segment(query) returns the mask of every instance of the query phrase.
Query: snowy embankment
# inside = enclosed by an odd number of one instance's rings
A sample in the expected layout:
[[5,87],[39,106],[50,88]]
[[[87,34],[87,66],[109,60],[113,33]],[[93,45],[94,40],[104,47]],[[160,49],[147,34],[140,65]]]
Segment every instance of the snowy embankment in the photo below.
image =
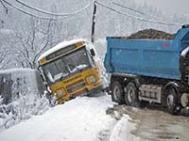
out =
[[0,132],[15,125],[24,120],[26,120],[30,118],[35,115],[40,115],[46,112],[50,107],[49,108],[49,103],[45,96],[40,96],[32,94],[27,94],[29,95],[22,96],[18,99],[6,105],[7,104],[1,104],[1,101],[0,104]]
[[34,117],[11,128],[4,131],[0,133],[0,140],[5,141],[18,141],[22,140],[31,141],[43,141],[64,140],[73,141],[77,140],[86,141],[101,140],[102,137],[100,135],[108,134],[108,131],[111,129],[115,122],[115,120],[108,115],[106,115],[106,109],[113,104],[108,96],[103,96],[95,98],[81,97],[75,99],[68,102],[63,105],[59,105],[53,108],[52,108],[43,115]]
[[137,137],[131,133],[135,128],[134,124],[130,122],[131,118],[127,115],[125,115],[120,119],[122,120],[119,120],[113,129],[109,139],[109,141],[138,141],[140,140],[139,137]]
[[134,127],[133,123],[130,123],[130,118],[127,116],[125,116],[119,121],[116,120],[109,115],[106,114],[106,110],[114,104],[109,96],[104,95],[99,97],[79,97],[64,104],[56,106],[57,107],[52,108],[43,115],[35,116],[28,120],[20,123],[11,128],[7,129],[0,133],[0,141],[20,141],[24,139],[26,141],[74,141],[78,140],[85,141],[123,141],[138,140],[135,136],[131,134],[131,131]]

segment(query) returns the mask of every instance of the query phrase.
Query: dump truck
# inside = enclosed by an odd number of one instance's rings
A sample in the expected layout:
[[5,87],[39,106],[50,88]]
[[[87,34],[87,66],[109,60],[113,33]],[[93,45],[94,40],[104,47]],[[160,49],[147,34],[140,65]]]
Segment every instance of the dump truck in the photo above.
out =
[[107,51],[105,57],[104,63],[106,70],[110,75],[110,93],[112,97],[112,100],[120,104],[125,103],[130,106],[141,106],[145,103],[153,103],[161,105],[165,107],[171,114],[175,114],[179,112],[182,108],[188,108],[189,104],[189,25],[185,25],[179,29],[177,33],[172,36],[174,38],[164,39],[135,39],[120,37],[107,37]]

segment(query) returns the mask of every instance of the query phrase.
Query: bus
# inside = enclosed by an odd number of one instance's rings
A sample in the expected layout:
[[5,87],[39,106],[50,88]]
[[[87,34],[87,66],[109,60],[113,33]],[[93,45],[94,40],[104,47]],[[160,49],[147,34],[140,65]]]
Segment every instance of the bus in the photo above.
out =
[[79,39],[77,40],[65,41],[48,50],[41,55],[38,59],[39,69],[46,83],[52,94],[55,98],[57,103],[60,104],[73,98],[80,95],[87,94],[93,94],[97,93],[101,91],[103,87],[100,68],[98,63],[95,58],[96,57],[96,53],[91,43],[83,39]]

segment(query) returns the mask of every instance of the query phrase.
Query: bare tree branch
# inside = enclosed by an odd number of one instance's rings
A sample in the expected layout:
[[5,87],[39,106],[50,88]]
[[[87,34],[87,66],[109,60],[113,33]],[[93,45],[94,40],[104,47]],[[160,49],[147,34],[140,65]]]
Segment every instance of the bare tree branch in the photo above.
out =
[[[20,55],[25,59],[19,59],[16,61],[20,61],[20,63],[23,66],[25,66],[25,63],[27,64],[27,67],[34,68],[38,67],[37,66],[37,59],[42,52],[48,47],[50,42],[52,38],[52,28],[53,28],[52,24],[52,20],[50,20],[49,19],[48,24],[46,27],[41,25],[35,18],[32,18],[30,31],[22,34],[16,34],[16,36],[18,39],[18,40],[22,47],[17,49],[18,50]],[[41,30],[40,26],[44,28],[44,27],[47,28],[42,30],[45,32],[39,32],[38,29],[39,27]],[[26,61],[23,63],[21,61]],[[44,31],[45,30],[47,31]]]

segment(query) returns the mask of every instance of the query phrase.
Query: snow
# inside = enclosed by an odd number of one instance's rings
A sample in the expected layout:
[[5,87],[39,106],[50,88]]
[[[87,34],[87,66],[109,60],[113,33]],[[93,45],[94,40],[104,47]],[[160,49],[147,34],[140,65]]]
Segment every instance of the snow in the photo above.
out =
[[110,96],[102,95],[98,97],[79,97],[66,103],[62,105],[59,105],[47,111],[45,114],[32,117],[32,118],[26,121],[16,125],[13,127],[3,131],[0,134],[0,141],[19,141],[24,139],[27,141],[74,141],[78,140],[85,141],[107,141],[105,140],[114,141],[138,141],[141,139],[133,134],[132,135],[132,131],[136,130],[136,123],[133,123],[131,118],[127,115],[123,115],[123,117],[118,121],[109,115],[106,114],[106,110],[108,107],[112,107],[114,103],[111,100]]
[[75,40],[65,41],[64,41],[58,44],[54,47],[43,53],[38,59],[38,61],[47,56],[58,50],[66,47],[73,44],[83,41],[85,42],[85,39],[73,39]]
[[[29,94],[27,93],[39,94],[45,89],[45,86],[42,84],[40,83],[39,85],[39,82],[43,82],[42,81],[37,70],[32,69],[28,68],[16,68],[12,69],[2,70],[0,72],[0,76],[3,77],[8,81],[12,81],[12,85],[9,86],[12,88],[11,91],[13,95],[18,92],[23,93],[23,92]],[[39,89],[39,86],[41,86],[41,89]],[[43,90],[42,89],[43,87]]]
[[14,69],[1,70],[0,69],[0,73],[13,73],[16,72],[14,73],[18,72],[22,72],[20,73],[24,72],[28,72],[29,73],[35,71],[35,70],[28,68],[12,68]]
[[124,115],[120,121],[118,121],[118,122],[115,126],[112,131],[112,133],[110,137],[110,141],[140,141],[139,137],[137,137],[131,134],[131,131],[135,129],[135,125],[132,123],[128,121],[132,119],[127,115]]
[[9,29],[0,29],[0,33],[6,35],[14,34],[14,31]]
[[42,114],[43,113],[49,109],[49,101],[46,97],[44,91],[45,91],[45,87],[43,84],[37,71],[32,69],[18,68],[17,69],[13,69],[3,70],[0,71],[1,81],[1,87],[2,87],[0,95],[0,131],[1,131],[14,125],[22,121],[30,118],[34,115]]
[[72,16],[78,14],[83,11],[87,9],[92,3],[93,5],[93,1],[89,3],[85,6],[82,8],[78,10],[73,11],[75,12],[69,13],[56,13],[48,11],[43,10],[29,5],[23,2],[24,1],[17,0],[17,2],[21,4],[26,6],[27,7],[35,10],[42,13],[47,14],[54,16],[64,16],[62,17],[67,16]]
[[43,115],[34,117],[25,122],[23,122],[15,126],[0,133],[0,141],[18,141],[22,140],[33,141],[74,141],[78,140],[85,141],[92,141],[99,140],[99,133],[111,129],[115,122],[115,119],[111,118],[110,116],[106,114],[105,110],[113,104],[108,96],[103,96],[94,98],[84,97],[79,97],[66,103],[63,105],[59,105],[53,108],[52,108]]
[[104,61],[106,50],[107,44],[106,39],[99,39],[94,42],[96,52],[98,53],[97,57],[95,58],[96,60],[97,63],[98,61],[99,66],[102,76],[102,78],[101,78],[103,82],[104,88],[108,87],[109,85],[110,80],[109,80],[110,78],[108,74],[107,75],[106,70],[103,63]]
[[[40,96],[32,94],[28,94],[23,96],[22,96],[18,99],[6,105],[1,103],[0,104],[0,132],[6,129],[11,127],[16,124],[24,120],[26,120],[30,118],[35,115],[40,115],[44,113],[50,108],[49,103],[45,96]],[[0,100],[1,102],[1,97]]]
[[87,67],[89,65],[84,64],[80,64],[82,65],[76,66],[72,71],[71,69],[71,73],[73,73],[79,70],[81,70]]

